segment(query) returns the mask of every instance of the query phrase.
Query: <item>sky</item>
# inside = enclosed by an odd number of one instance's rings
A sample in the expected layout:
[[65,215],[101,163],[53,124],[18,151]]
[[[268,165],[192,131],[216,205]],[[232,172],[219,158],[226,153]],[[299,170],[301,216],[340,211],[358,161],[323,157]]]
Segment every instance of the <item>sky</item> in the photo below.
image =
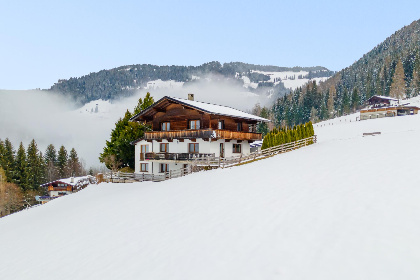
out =
[[0,89],[21,89],[49,88],[60,79],[66,79],[124,65],[149,63],[159,65],[198,65],[211,61],[229,62],[238,61],[255,64],[285,66],[323,66],[337,71],[350,65],[399,29],[420,18],[420,1],[414,0],[388,1],[322,1],[235,1],[220,0],[210,1],[123,1],[94,0],[90,1],[50,1],[46,0],[32,1],[0,1]]

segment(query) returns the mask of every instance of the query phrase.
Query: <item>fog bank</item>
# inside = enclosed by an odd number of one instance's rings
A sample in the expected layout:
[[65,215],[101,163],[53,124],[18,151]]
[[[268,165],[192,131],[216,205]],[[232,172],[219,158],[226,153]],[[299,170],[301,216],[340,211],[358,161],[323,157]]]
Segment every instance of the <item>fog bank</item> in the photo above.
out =
[[[38,147],[43,153],[49,144],[53,144],[58,149],[62,144],[69,150],[74,147],[77,151],[80,158],[84,159],[87,167],[100,165],[98,158],[117,120],[122,117],[127,109],[132,111],[137,104],[139,98],[143,98],[148,90],[156,101],[164,96],[187,98],[187,93],[194,93],[196,101],[206,102],[228,106],[243,110],[250,110],[257,103],[263,103],[266,98],[249,92],[234,82],[220,80],[216,82],[205,79],[177,88],[160,88],[144,90],[140,90],[130,97],[110,102],[101,100],[93,101],[79,108],[69,99],[57,94],[41,91],[14,91],[0,90],[0,139],[10,138],[16,150],[21,140],[26,147],[32,139],[36,140]],[[216,79],[212,76],[211,80]]]

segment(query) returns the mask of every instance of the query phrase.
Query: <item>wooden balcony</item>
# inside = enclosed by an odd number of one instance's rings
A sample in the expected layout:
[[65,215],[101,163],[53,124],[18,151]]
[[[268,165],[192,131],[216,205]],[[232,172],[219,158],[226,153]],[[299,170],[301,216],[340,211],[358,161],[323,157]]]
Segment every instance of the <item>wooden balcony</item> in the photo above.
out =
[[145,153],[145,160],[165,160],[186,161],[197,160],[201,159],[214,158],[216,154],[194,153]]
[[144,136],[144,140],[150,140],[173,139],[192,139],[201,138],[212,139],[217,140],[217,139],[240,140],[248,140],[253,141],[262,140],[262,135],[259,133],[243,132],[237,131],[205,129],[201,129],[199,130],[188,130],[166,131],[156,131],[146,132]]

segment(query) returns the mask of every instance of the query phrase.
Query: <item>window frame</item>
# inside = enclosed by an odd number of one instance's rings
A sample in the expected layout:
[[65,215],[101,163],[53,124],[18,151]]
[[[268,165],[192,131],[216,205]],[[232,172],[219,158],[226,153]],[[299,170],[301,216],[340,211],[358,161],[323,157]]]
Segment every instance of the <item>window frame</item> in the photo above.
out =
[[239,132],[243,130],[243,127],[241,122],[237,122],[237,131]]
[[[140,163],[140,172],[149,172],[148,169],[149,171],[148,167],[148,163]],[[146,168],[143,168],[144,167]]]
[[161,131],[170,131],[170,122],[168,121],[164,122],[162,122],[161,125]]
[[242,153],[242,145],[238,143],[233,143],[232,148],[232,153]]
[[200,129],[201,127],[201,121],[199,119],[195,119],[193,120],[189,120],[189,129]]
[[225,129],[225,124],[224,120],[219,120],[218,123],[218,129],[222,130]]
[[141,145],[140,148],[140,153],[144,154],[142,153],[148,153],[149,151],[149,145],[145,144],[146,145]]
[[[162,154],[162,152],[164,153],[168,153],[169,151],[169,143],[160,143],[159,148],[159,150]],[[163,150],[162,147],[165,147]]]
[[[198,154],[199,152],[199,143],[188,143],[188,152],[191,154]],[[193,149],[190,148],[193,147]]]

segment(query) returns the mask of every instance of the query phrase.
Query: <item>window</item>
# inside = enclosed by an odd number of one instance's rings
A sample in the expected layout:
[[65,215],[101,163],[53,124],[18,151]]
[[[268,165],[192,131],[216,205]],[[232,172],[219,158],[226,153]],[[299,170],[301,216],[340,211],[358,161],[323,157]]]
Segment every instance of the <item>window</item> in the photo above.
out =
[[143,172],[148,172],[148,163],[141,163],[140,166],[140,171]]
[[242,123],[237,123],[237,131],[242,131]]
[[170,129],[170,122],[164,122],[162,123],[161,124],[161,130],[164,131],[169,131]]
[[241,153],[241,144],[233,144],[233,151],[231,152],[236,153]]
[[197,143],[189,143],[189,153],[199,153],[199,144]]
[[218,125],[218,129],[225,129],[224,120],[219,120]]
[[165,153],[169,152],[169,143],[160,143],[160,152],[165,152]]
[[193,129],[200,129],[200,120],[190,120],[190,127],[188,128]]
[[160,164],[159,171],[161,173],[169,172],[168,164]]
[[141,145],[141,153],[148,153],[149,151],[149,145]]
[[141,149],[140,158],[141,161],[145,160],[145,153],[148,153],[149,151],[149,145],[141,145]]

